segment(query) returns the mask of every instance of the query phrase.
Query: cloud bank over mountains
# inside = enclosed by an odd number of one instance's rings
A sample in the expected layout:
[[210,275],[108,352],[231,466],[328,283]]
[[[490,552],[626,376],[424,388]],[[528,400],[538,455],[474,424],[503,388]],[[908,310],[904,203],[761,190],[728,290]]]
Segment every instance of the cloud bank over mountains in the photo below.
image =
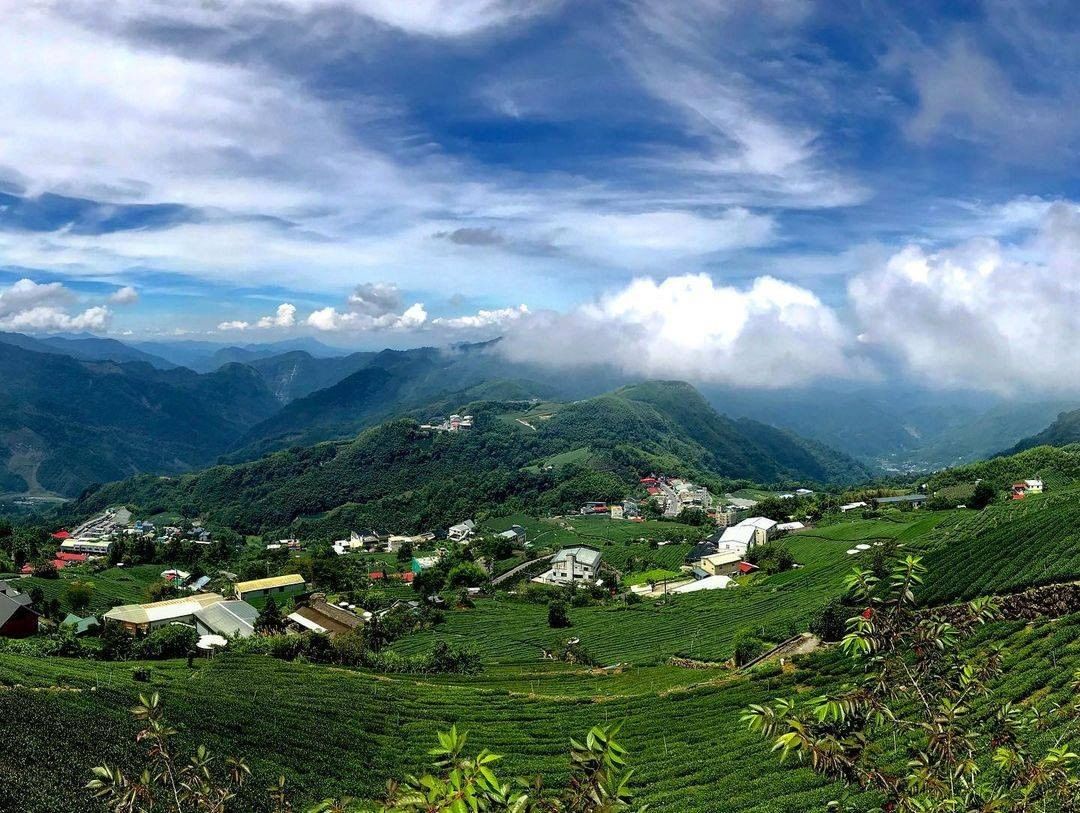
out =
[[[604,292],[589,303],[564,311],[530,308],[525,304],[450,317],[430,317],[424,302],[407,302],[394,282],[366,283],[357,286],[341,307],[318,308],[303,317],[290,302],[254,322],[225,322],[220,331],[268,329],[305,330],[344,335],[404,333],[416,342],[437,344],[502,337],[497,351],[515,361],[563,367],[609,364],[640,375],[765,388],[798,386],[825,379],[872,380],[881,377],[883,365],[935,386],[991,390],[1007,394],[1079,391],[1074,354],[1080,340],[1080,206],[1058,203],[1045,206],[1031,222],[1038,227],[1023,241],[1009,245],[987,237],[970,238],[938,250],[908,244],[850,278],[843,301],[829,305],[808,288],[765,275],[740,286],[724,284],[703,273],[638,278]],[[19,290],[0,300],[19,302]]]
[[886,2],[647,0],[593,4],[546,0],[239,0],[227,3],[44,1],[11,5],[0,33],[0,329],[260,340],[307,332],[362,348],[504,337],[499,352],[545,364],[578,364],[597,358],[649,375],[769,386],[900,373],[943,385],[1011,391],[1068,389],[1077,345],[1077,232],[1080,40],[1073,4],[1060,0],[1030,5],[983,0],[936,13]]

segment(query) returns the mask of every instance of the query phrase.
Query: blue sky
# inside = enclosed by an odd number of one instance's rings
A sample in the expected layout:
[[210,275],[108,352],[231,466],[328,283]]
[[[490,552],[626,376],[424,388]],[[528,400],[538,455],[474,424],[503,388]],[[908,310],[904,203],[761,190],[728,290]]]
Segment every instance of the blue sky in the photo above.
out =
[[[0,330],[94,330],[138,338],[181,336],[248,342],[309,333],[346,347],[400,346],[514,334],[507,344],[523,357],[565,363],[583,338],[607,342],[613,358],[692,376],[770,385],[819,376],[873,376],[883,356],[947,385],[1010,386],[1056,387],[1057,366],[1026,373],[1015,350],[1025,342],[1070,344],[1080,332],[1064,308],[1076,305],[1077,153],[1080,142],[1080,16],[1069,2],[912,3],[764,1],[326,0],[95,3],[75,1],[21,7],[0,34]],[[995,349],[993,364],[935,357],[938,346],[969,345],[973,337]],[[1019,306],[1063,310],[1034,335]],[[1017,275],[1034,281],[1015,297],[999,293]]]

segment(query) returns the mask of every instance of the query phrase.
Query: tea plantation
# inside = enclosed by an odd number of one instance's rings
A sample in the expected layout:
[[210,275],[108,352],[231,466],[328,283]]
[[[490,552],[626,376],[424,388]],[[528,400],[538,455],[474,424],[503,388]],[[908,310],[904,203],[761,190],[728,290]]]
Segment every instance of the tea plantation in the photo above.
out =
[[[721,670],[688,670],[671,667],[633,667],[620,671],[585,670],[552,663],[490,668],[478,677],[391,677],[257,657],[224,655],[189,670],[182,661],[153,664],[151,687],[162,692],[170,715],[188,743],[205,742],[220,753],[241,753],[251,761],[256,777],[239,810],[266,810],[260,789],[281,772],[287,776],[297,801],[307,803],[332,793],[377,794],[385,779],[424,766],[434,732],[455,722],[470,733],[471,741],[506,755],[504,772],[513,776],[542,772],[551,784],[566,779],[566,739],[595,723],[625,719],[625,742],[633,754],[639,799],[659,811],[782,813],[823,810],[834,792],[804,769],[781,765],[765,744],[745,730],[737,718],[747,703],[825,689],[849,676],[847,661],[831,649],[803,660],[795,671],[767,667],[748,677]],[[105,758],[126,763],[134,757],[133,726],[125,710],[147,685],[131,681],[131,665],[1,656],[0,711],[7,736],[0,738],[0,809],[36,812],[91,809],[80,788],[90,767]],[[1007,646],[1007,668],[996,692],[1018,701],[1037,695],[1064,701],[1072,669],[1080,667],[1080,616],[1050,622],[993,625],[978,635],[978,642],[1001,641]],[[26,764],[49,765],[49,770],[24,771]]]
[[[924,603],[1080,577],[1080,546],[1073,531],[1080,511],[1076,493],[1064,490],[1019,503],[995,505],[985,511],[889,513],[876,519],[841,518],[784,539],[800,567],[731,589],[677,596],[671,601],[570,607],[570,629],[550,629],[546,605],[503,593],[477,601],[472,609],[448,609],[443,623],[397,640],[392,649],[402,653],[426,653],[436,640],[470,644],[480,653],[484,670],[474,675],[393,675],[225,653],[210,661],[162,661],[150,665],[150,684],[133,681],[133,664],[0,654],[0,718],[6,725],[0,741],[0,809],[34,813],[94,809],[82,790],[90,768],[106,759],[130,766],[138,753],[128,709],[140,691],[159,690],[185,744],[204,742],[217,753],[244,755],[256,773],[236,810],[268,811],[263,789],[279,774],[286,775],[298,808],[329,795],[377,796],[387,779],[424,767],[436,731],[456,723],[475,744],[505,755],[504,776],[542,774],[555,786],[567,777],[566,741],[597,723],[625,720],[624,739],[634,761],[639,800],[662,812],[789,813],[824,810],[837,791],[803,768],[783,764],[738,719],[745,706],[779,696],[823,692],[851,678],[849,662],[830,647],[783,667],[768,663],[747,675],[719,667],[692,669],[668,665],[672,655],[717,662],[731,657],[735,637],[750,632],[776,641],[806,629],[816,610],[841,593],[844,577],[855,564],[869,566],[879,543],[896,542],[924,554],[931,574],[920,594]],[[1005,675],[994,688],[998,695],[1019,701],[1035,696],[1065,700],[1072,672],[1080,667],[1080,615],[1052,621],[994,624],[979,632],[973,645],[1001,642],[1007,647]],[[542,660],[539,654],[573,635],[604,668],[588,668]],[[677,564],[685,545],[652,546],[629,538],[603,541],[606,559],[631,549]],[[632,526],[576,519],[552,532],[578,541],[602,528]]]

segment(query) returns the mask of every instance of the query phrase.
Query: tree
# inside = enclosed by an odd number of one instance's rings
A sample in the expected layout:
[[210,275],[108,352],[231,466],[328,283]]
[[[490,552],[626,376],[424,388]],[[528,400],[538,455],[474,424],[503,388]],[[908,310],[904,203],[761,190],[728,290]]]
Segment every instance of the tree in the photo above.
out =
[[678,514],[675,519],[677,522],[688,525],[703,527],[713,524],[705,511],[699,508],[684,508]]
[[137,658],[148,659],[156,659],[182,657],[186,655],[194,649],[199,638],[199,634],[193,627],[182,624],[170,624],[152,632],[144,638],[140,639],[133,647],[133,653]]
[[259,613],[254,626],[257,631],[263,634],[278,634],[284,630],[285,624],[277,604],[273,596],[269,596]]
[[[86,786],[94,798],[99,800],[116,813],[149,813],[154,810],[167,810],[173,813],[220,813],[243,785],[252,772],[242,759],[227,758],[224,762],[224,779],[217,778],[210,752],[201,744],[186,764],[174,754],[170,741],[178,732],[163,719],[160,696],[155,692],[151,697],[140,696],[139,703],[132,711],[135,718],[146,723],[136,739],[148,746],[145,769],[138,775],[129,776],[116,767],[104,764],[93,769],[93,778]],[[282,811],[288,808],[278,806],[275,810]]]
[[33,570],[33,575],[39,578],[50,579],[57,579],[59,575],[57,568],[52,560],[44,560],[34,565]]
[[981,510],[994,501],[996,494],[995,490],[991,484],[985,480],[981,480],[975,487],[974,491],[968,504],[972,509]]
[[740,666],[744,665],[768,650],[770,646],[767,642],[751,634],[741,633],[734,639],[734,656],[736,665]]
[[567,606],[564,601],[556,599],[550,602],[548,608],[548,623],[550,628],[565,628],[571,625],[567,612]]
[[471,562],[462,562],[452,567],[447,576],[447,584],[448,588],[477,587],[485,583],[488,579],[487,573],[479,566]]
[[75,613],[84,611],[90,604],[93,594],[93,585],[84,581],[71,581],[66,585],[65,592],[65,596],[68,604]]
[[810,630],[822,640],[828,642],[840,641],[846,633],[846,620],[850,612],[850,608],[844,606],[840,600],[834,599],[822,609],[811,623]]
[[437,593],[443,588],[445,581],[445,575],[436,568],[427,568],[416,574],[415,575],[412,583],[413,589],[423,597],[427,598]]
[[149,598],[151,602],[155,602],[180,597],[184,593],[171,581],[159,580],[150,585],[148,592]]
[[[914,594],[927,571],[917,556],[895,561],[885,581],[858,567],[847,580],[851,597],[866,609],[848,620],[842,647],[863,675],[835,692],[803,700],[777,699],[770,705],[752,705],[742,717],[751,729],[772,740],[783,758],[795,754],[820,775],[855,793],[870,793],[879,798],[879,810],[927,813],[941,811],[1034,811],[1060,813],[1074,812],[1080,786],[1073,770],[1079,757],[1067,746],[1068,728],[1055,740],[1048,740],[1042,730],[1053,715],[1063,723],[1080,715],[1080,702],[1049,710],[1032,700],[1027,711],[994,697],[992,682],[1002,673],[1003,653],[998,645],[964,648],[963,643],[977,626],[998,617],[996,598],[982,598],[950,610],[916,611]],[[1073,675],[1072,692],[1080,690],[1080,672]],[[832,808],[843,809],[842,798]],[[991,756],[992,770],[983,758]]]

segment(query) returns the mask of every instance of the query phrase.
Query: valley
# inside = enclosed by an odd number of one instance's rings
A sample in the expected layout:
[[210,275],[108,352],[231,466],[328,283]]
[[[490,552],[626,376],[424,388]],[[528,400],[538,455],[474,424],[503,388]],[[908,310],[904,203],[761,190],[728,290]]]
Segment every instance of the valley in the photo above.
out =
[[[85,779],[101,760],[132,767],[141,759],[128,709],[149,689],[159,693],[180,745],[245,756],[255,779],[238,797],[246,810],[273,811],[264,789],[282,777],[298,810],[331,796],[379,797],[387,781],[424,768],[435,734],[455,725],[478,744],[504,755],[505,773],[568,782],[563,746],[593,727],[622,721],[637,800],[655,810],[713,811],[720,793],[726,810],[768,813],[821,809],[842,790],[834,777],[778,761],[745,722],[747,710],[779,697],[844,692],[853,667],[838,643],[846,619],[861,610],[849,587],[853,569],[877,574],[912,556],[928,569],[917,600],[929,612],[953,612],[957,602],[1001,596],[1009,609],[966,644],[980,658],[991,640],[1006,645],[1007,674],[986,697],[1026,705],[1064,692],[1058,675],[1077,659],[1072,631],[1080,619],[1080,542],[1075,531],[1080,500],[1080,445],[1042,446],[911,477],[882,472],[817,440],[746,417],[727,417],[689,383],[646,380],[593,394],[521,378],[470,381],[454,359],[426,351],[317,359],[299,351],[236,362],[209,374],[125,362],[81,360],[17,347],[6,362],[77,379],[97,400],[101,375],[125,406],[123,445],[101,434],[108,413],[71,413],[67,438],[79,444],[76,419],[112,446],[85,459],[128,457],[120,479],[87,487],[60,503],[45,503],[57,459],[42,421],[9,434],[8,478],[25,481],[20,512],[0,525],[0,600],[34,613],[36,635],[0,637],[0,709],[15,733],[0,749],[0,810],[17,803],[27,813],[86,808]],[[48,776],[12,768],[28,752],[43,763],[63,766]],[[328,361],[329,387],[303,392],[319,364]],[[214,415],[178,405],[215,392]],[[132,630],[118,626],[161,615],[166,626]],[[135,456],[140,431],[159,458]],[[1056,672],[1030,665],[1032,656],[1060,664]],[[67,484],[77,455],[65,453]],[[16,415],[35,415],[28,397]]]

